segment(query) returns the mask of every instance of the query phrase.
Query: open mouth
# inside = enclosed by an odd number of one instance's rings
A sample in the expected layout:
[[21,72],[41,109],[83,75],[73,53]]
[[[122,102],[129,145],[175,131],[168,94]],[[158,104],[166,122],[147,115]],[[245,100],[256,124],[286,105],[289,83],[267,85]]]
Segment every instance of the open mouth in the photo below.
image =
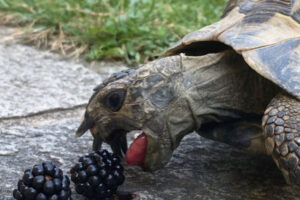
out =
[[130,145],[128,149],[127,150],[128,145],[127,140],[127,136],[126,138],[127,131],[120,129],[116,130],[114,130],[110,135],[110,136],[104,141],[110,145],[114,153],[121,157],[124,157],[124,154],[126,159],[126,163],[130,165],[137,165],[143,167],[147,151],[147,137],[145,133],[140,133],[133,141]]
[[121,158],[126,157],[126,163],[133,165],[138,165],[143,167],[147,151],[147,146],[148,144],[147,139],[147,135],[143,132],[133,140],[131,144],[128,149],[127,137],[126,137],[129,131],[121,128],[114,129],[109,132],[108,137],[102,138],[98,128],[92,120],[88,120],[88,117],[84,117],[86,118],[79,127],[76,132],[76,136],[79,137],[84,134],[89,129],[94,137],[93,149],[96,150],[100,149],[103,141],[110,145],[112,150],[116,154]]

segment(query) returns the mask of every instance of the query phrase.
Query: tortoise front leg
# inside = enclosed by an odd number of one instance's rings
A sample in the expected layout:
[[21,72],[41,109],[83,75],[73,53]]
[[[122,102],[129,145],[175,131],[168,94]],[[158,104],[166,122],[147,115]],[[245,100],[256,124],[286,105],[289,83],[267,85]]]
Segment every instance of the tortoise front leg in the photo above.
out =
[[287,94],[279,94],[271,101],[266,110],[262,121],[263,133],[265,140],[265,145],[267,153],[272,155],[275,162],[278,167],[282,172],[287,182],[287,183],[300,185],[300,101],[293,97]]

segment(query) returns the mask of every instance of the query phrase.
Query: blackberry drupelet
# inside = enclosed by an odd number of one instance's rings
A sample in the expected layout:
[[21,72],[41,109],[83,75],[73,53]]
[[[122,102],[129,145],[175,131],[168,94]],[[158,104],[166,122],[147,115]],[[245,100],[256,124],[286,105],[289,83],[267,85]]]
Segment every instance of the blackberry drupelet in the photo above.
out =
[[97,199],[97,200],[109,198],[116,193],[118,187],[123,183],[125,178],[123,174],[123,167],[121,166],[119,157],[104,150],[101,151],[95,151],[87,155],[80,157],[78,162],[71,169],[71,179],[75,184],[75,189],[77,193],[81,194],[90,199]]
[[63,174],[62,170],[57,167],[51,162],[45,162],[41,164],[34,165],[32,169],[25,170],[23,177],[18,183],[17,188],[13,192],[13,197],[18,200],[60,200],[71,200],[71,196],[70,181],[68,177]]

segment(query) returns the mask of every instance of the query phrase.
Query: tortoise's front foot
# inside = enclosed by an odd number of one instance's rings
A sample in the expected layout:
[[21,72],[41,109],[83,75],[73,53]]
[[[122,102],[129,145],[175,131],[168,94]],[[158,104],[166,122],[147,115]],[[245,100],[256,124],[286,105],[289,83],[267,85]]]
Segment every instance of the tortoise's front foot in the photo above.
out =
[[265,112],[262,123],[266,149],[268,154],[272,154],[273,159],[278,167],[282,172],[287,182],[287,183],[300,185],[300,101],[293,97],[287,94],[280,94],[274,97],[268,106]]

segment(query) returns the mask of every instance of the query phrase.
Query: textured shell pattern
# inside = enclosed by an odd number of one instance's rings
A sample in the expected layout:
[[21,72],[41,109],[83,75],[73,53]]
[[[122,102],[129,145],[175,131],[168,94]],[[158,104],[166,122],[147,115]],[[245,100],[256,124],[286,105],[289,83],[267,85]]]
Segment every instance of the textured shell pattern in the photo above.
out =
[[221,19],[217,22],[187,35],[164,53],[165,56],[174,55],[181,53],[192,54],[197,51],[199,54],[210,53],[221,51],[227,48],[231,48],[243,56],[248,65],[261,75],[275,83],[289,93],[300,99],[300,0],[230,0]]

